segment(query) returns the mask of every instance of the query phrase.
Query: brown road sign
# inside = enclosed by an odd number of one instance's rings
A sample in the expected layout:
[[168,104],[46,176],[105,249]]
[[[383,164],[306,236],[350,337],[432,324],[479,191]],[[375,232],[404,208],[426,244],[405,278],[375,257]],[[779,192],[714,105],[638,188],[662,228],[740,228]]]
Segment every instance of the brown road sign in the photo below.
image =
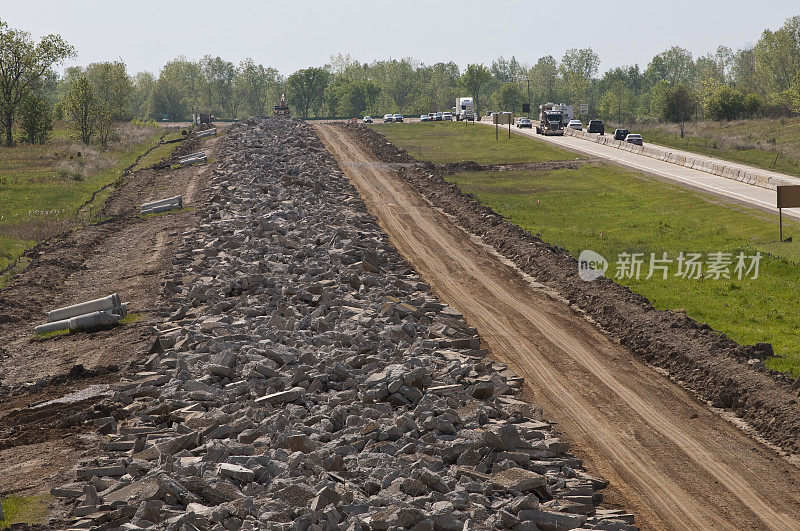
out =
[[777,186],[777,208],[787,208],[800,207],[800,185],[784,185],[782,186]]

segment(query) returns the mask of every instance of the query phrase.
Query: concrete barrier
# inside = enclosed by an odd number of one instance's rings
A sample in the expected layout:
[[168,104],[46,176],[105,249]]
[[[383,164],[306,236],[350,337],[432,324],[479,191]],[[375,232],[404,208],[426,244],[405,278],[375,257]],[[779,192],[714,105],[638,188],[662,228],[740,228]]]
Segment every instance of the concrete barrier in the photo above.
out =
[[195,135],[198,139],[199,138],[207,136],[212,136],[217,134],[217,130],[218,129],[214,128],[213,129],[209,129],[202,131],[197,132]]
[[183,208],[182,195],[172,197],[144,204],[141,207],[141,215],[164,212],[166,211],[179,209]]
[[127,315],[129,303],[122,303],[117,293],[115,293],[109,296],[54,310],[48,313],[48,322],[35,327],[34,332],[38,334],[63,330],[76,331],[99,328],[116,324]]
[[205,153],[202,152],[179,158],[179,163],[183,166],[187,165],[191,165],[207,161],[207,157]]
[[729,166],[723,163],[719,163],[675,153],[663,148],[649,146],[641,147],[611,138],[572,129],[567,127],[564,134],[600,143],[607,146],[628,151],[652,158],[730,179],[767,189],[775,190],[778,185],[797,184],[797,182],[784,179],[770,175]]

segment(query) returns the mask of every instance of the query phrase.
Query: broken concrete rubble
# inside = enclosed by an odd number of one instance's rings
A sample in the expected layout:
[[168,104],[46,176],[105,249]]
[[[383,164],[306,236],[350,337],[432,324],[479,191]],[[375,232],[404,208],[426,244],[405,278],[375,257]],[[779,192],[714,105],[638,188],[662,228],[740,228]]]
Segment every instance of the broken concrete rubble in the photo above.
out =
[[97,419],[97,426],[109,433],[103,455],[77,468],[76,482],[52,491],[68,505],[72,518],[65,526],[182,529],[540,529],[599,528],[630,523],[625,513],[598,511],[603,482],[589,476],[532,405],[513,398],[519,380],[505,365],[488,360],[475,330],[453,309],[441,303],[389,243],[359,197],[308,125],[298,121],[265,119],[244,122],[227,129],[207,192],[207,201],[198,208],[200,226],[186,232],[163,286],[170,316],[140,373],[113,386],[109,400],[125,404],[113,420]]

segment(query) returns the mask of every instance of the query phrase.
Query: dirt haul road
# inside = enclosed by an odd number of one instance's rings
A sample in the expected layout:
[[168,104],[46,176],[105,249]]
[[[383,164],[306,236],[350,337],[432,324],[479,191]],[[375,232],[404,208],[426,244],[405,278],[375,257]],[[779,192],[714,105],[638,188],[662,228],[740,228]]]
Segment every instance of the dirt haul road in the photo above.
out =
[[379,162],[344,130],[320,123],[317,130],[392,241],[444,301],[459,309],[486,341],[494,357],[511,365],[526,382],[526,391],[560,427],[590,470],[611,481],[606,500],[635,512],[638,526],[657,529],[800,529],[800,470],[770,449],[752,440],[746,434],[702,405],[679,386],[648,367],[557,298],[548,293],[451,222],[386,165]]

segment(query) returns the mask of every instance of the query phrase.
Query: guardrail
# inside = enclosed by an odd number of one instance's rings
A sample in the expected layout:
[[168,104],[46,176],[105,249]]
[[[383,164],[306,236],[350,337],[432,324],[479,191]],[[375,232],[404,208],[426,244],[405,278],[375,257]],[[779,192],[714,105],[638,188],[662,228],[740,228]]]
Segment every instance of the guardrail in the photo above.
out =
[[585,132],[570,128],[565,128],[565,135],[574,136],[589,141],[678,165],[771,190],[775,190],[777,186],[797,184],[797,181],[784,179],[767,174],[752,170],[747,170],[713,162],[709,160],[682,155],[660,147],[634,145],[621,140],[615,140],[610,136],[602,136],[598,134]]

